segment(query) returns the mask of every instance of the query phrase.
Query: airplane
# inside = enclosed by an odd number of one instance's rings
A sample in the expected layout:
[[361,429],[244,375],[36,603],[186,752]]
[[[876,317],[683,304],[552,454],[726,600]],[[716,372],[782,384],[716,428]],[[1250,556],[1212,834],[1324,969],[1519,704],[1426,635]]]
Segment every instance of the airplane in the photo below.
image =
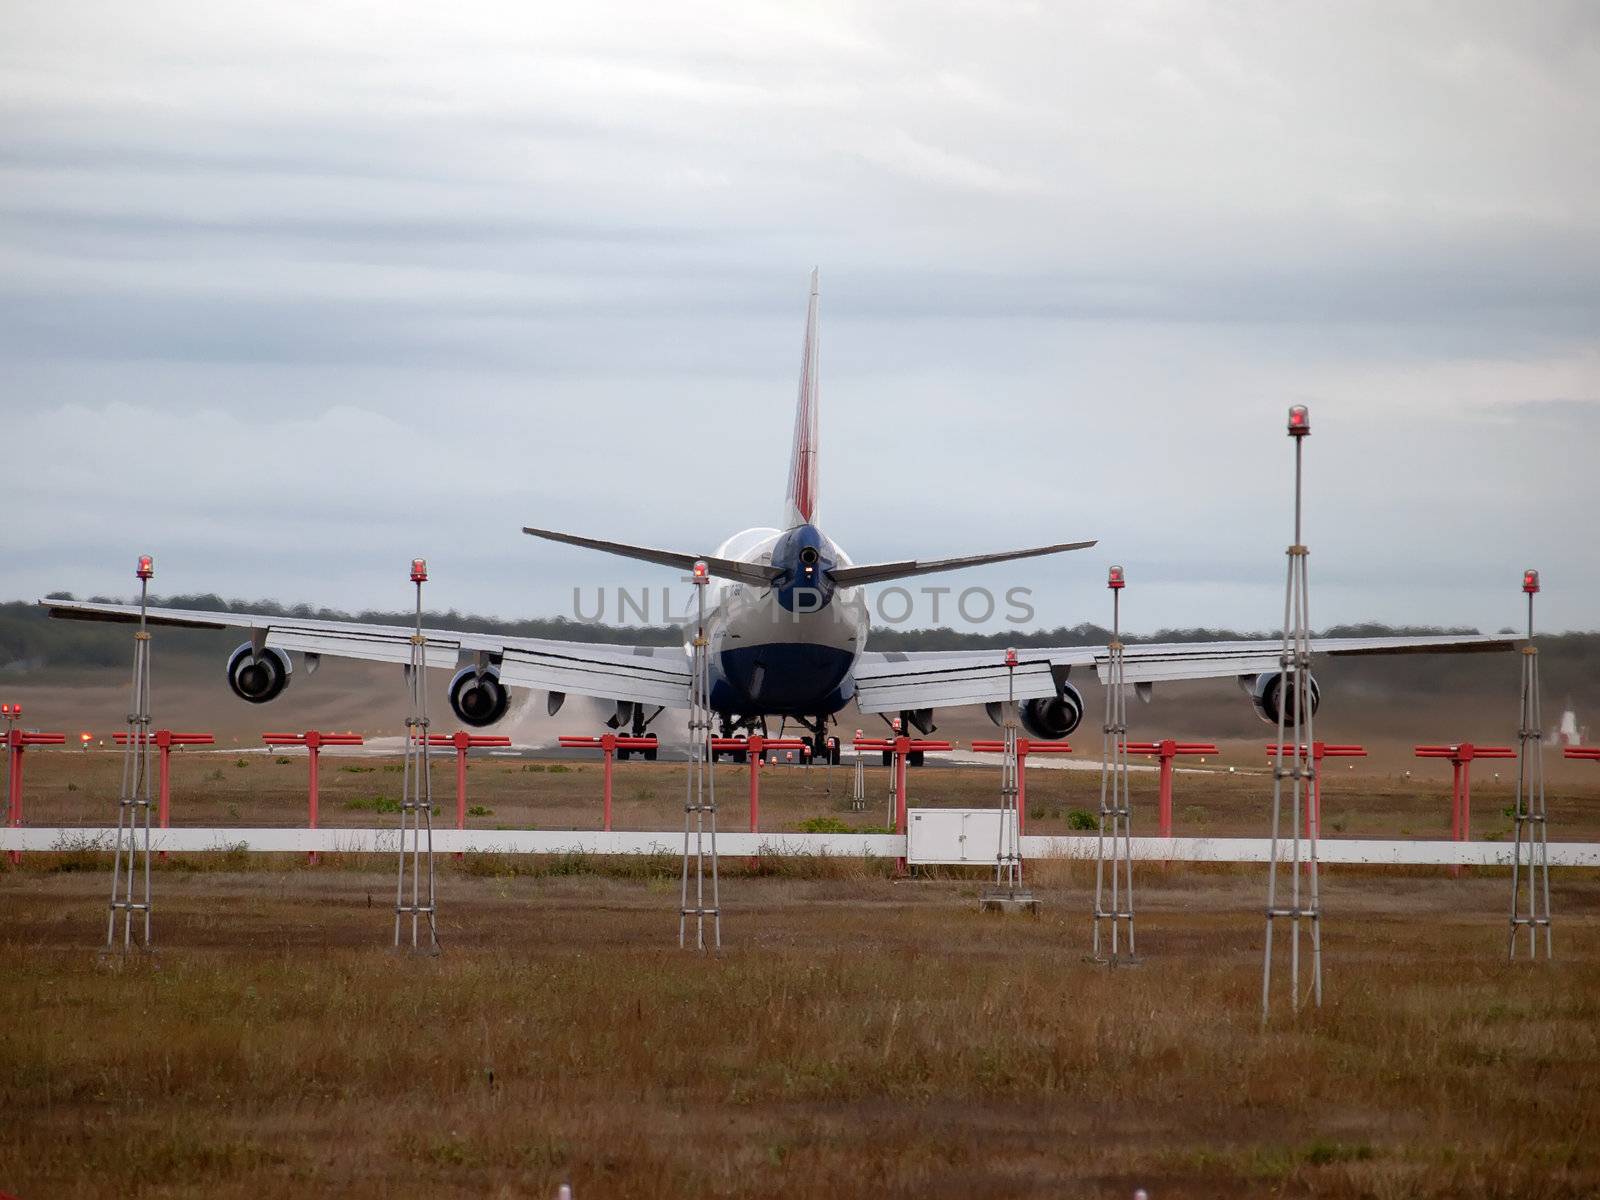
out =
[[[982,704],[998,726],[1005,702],[1016,701],[1018,720],[1032,738],[1053,739],[1069,736],[1084,718],[1084,698],[1068,677],[1076,666],[1108,679],[1107,647],[1018,648],[1014,667],[997,651],[874,652],[868,649],[867,585],[970,567],[1075,551],[1096,545],[1091,539],[964,556],[856,564],[818,525],[818,272],[812,271],[783,525],[738,531],[709,554],[659,549],[529,526],[525,534],[689,573],[701,562],[710,578],[706,629],[710,648],[710,703],[723,735],[765,729],[769,718],[792,721],[811,734],[814,761],[837,761],[838,745],[826,729],[852,701],[862,713],[899,716],[900,728],[931,733],[936,708]],[[426,665],[453,671],[447,695],[455,716],[471,727],[491,726],[507,714],[513,687],[546,692],[551,716],[572,693],[615,705],[607,726],[640,736],[665,709],[689,708],[691,663],[687,647],[618,646],[426,628]],[[150,625],[248,631],[248,639],[227,658],[226,680],[237,697],[252,703],[270,702],[287,689],[298,653],[310,674],[325,656],[410,664],[412,627],[243,613],[150,608]],[[1229,642],[1127,645],[1123,678],[1145,698],[1157,682],[1235,677],[1262,719],[1276,726],[1285,690],[1279,639]],[[1513,639],[1475,635],[1312,639],[1313,655],[1490,651],[1514,648]],[[137,622],[139,606],[48,599],[38,602],[59,618]],[[1314,712],[1321,699],[1314,677],[1308,687]]]

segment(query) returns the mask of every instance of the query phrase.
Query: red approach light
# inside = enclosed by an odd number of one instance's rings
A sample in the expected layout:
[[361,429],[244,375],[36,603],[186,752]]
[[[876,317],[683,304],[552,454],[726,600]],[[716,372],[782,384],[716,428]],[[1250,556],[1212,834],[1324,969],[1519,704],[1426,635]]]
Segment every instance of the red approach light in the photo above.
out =
[[1539,572],[1534,569],[1524,570],[1523,579],[1523,591],[1530,595],[1540,592]]
[[1310,431],[1308,406],[1302,405],[1295,405],[1290,407],[1288,415],[1288,432],[1291,436],[1300,437],[1308,435]]
[[1124,568],[1119,565],[1109,567],[1108,580],[1108,588],[1115,590],[1119,590],[1125,587],[1125,577]]
[[0,719],[10,719],[12,715],[12,705],[6,703],[0,705]]
[[86,746],[93,740],[91,732],[83,732],[79,734],[79,739],[82,744]]
[[1009,668],[1015,668],[1018,664],[1018,656],[1017,651],[1013,648],[1008,648],[1005,653],[1005,665]]
[[428,578],[426,560],[421,558],[412,559],[410,577],[412,582],[419,583],[426,582]]
[[901,719],[899,716],[892,718],[891,724],[893,731],[897,734],[901,733],[902,723]]
[[153,576],[153,560],[151,555],[141,555],[138,559],[136,575],[140,580],[150,580]]
[[708,565],[703,561],[697,561],[692,565],[693,579],[696,584],[702,584],[707,582],[708,578]]

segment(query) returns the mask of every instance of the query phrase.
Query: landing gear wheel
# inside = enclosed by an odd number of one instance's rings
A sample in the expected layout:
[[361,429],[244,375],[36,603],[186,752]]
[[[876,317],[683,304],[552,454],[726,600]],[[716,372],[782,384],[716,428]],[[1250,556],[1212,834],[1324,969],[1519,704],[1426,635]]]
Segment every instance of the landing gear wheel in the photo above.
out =
[[651,747],[642,752],[645,761],[652,762],[657,761],[658,755],[658,747]]
[[924,751],[916,750],[907,753],[908,766],[916,767],[920,767],[924,765]]

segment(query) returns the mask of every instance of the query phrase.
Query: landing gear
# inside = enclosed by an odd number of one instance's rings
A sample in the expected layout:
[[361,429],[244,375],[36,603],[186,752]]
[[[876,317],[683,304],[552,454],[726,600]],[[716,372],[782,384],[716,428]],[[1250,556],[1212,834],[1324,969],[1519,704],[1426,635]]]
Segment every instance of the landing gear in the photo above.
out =
[[[937,727],[932,723],[932,709],[904,710],[900,712],[898,722],[889,722],[894,736],[911,735],[915,732],[927,736],[934,732]],[[924,765],[924,751],[914,750],[907,753],[907,766],[918,767]],[[883,752],[883,765],[890,766],[892,762],[892,752]]]
[[[719,736],[726,738],[739,736],[740,723],[735,720],[732,714],[724,713],[718,715],[719,727]],[[713,761],[720,761],[725,758],[736,764],[746,763],[748,759],[748,752],[743,750],[732,750],[730,751],[714,751],[712,755]]]
[[827,734],[829,719],[826,715],[819,715],[814,722],[798,716],[794,718],[808,733],[811,753],[809,760],[812,765],[833,765],[840,762],[840,749],[838,739]]
[[[629,725],[628,736],[641,737],[646,735],[648,727],[664,710],[664,706],[657,707],[646,717],[644,705],[638,704],[629,705],[627,715],[623,715],[623,706],[619,704],[617,714],[606,723],[613,728],[618,728],[624,724]],[[658,747],[635,751],[618,747],[616,754],[618,761],[625,761],[637,754],[646,761],[658,761]]]
[[[726,738],[751,735],[758,732],[764,737],[766,733],[765,718],[736,717],[730,713],[718,714],[719,728],[719,736]],[[745,764],[748,760],[748,751],[744,750],[716,751],[713,756],[714,761],[721,761],[724,757],[736,764]]]
[[838,738],[823,734],[814,734],[810,740],[812,751],[811,761],[816,764],[838,765],[841,753]]

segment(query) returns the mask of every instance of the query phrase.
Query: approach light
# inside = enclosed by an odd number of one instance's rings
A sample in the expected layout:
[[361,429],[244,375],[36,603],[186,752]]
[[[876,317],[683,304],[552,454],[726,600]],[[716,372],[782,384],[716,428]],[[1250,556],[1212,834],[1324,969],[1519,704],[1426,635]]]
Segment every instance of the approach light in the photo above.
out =
[[83,732],[78,736],[83,749],[87,749],[93,740],[93,735],[89,732]]
[[1309,412],[1307,405],[1295,405],[1290,407],[1288,414],[1288,432],[1291,437],[1305,437],[1310,433]]
[[153,560],[151,555],[139,555],[136,572],[136,576],[140,579],[147,581],[153,577]]
[[1018,656],[1017,651],[1013,648],[1008,648],[1005,652],[1005,665],[1009,668],[1015,668],[1018,664]]
[[1532,569],[1526,569],[1523,574],[1523,591],[1530,595],[1538,593],[1540,589],[1539,571]]
[[428,577],[426,559],[416,558],[411,561],[410,580],[419,584],[427,581]]
[[693,581],[696,585],[702,585],[708,582],[708,565],[702,560],[697,560],[693,565],[692,571]]
[[1119,590],[1125,587],[1125,575],[1124,568],[1119,565],[1114,565],[1109,568],[1108,577],[1108,589]]

